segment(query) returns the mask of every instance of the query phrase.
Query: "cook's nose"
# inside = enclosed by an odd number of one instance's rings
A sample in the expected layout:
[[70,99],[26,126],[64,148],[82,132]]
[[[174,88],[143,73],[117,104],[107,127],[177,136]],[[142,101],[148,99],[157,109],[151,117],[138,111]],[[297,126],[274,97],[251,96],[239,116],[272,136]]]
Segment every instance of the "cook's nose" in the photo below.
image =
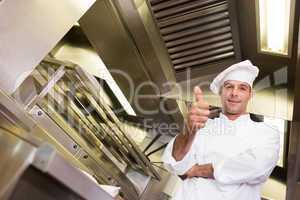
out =
[[237,88],[233,88],[232,92],[232,96],[237,96],[238,92],[238,89]]

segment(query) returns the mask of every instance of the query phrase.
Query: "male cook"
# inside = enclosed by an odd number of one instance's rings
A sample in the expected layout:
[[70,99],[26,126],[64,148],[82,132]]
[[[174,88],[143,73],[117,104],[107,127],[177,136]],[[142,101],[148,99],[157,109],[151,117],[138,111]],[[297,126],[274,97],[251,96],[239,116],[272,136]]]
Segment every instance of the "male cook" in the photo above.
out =
[[210,85],[212,92],[219,95],[222,105],[222,111],[219,118],[209,119],[209,105],[203,98],[202,90],[198,87],[194,87],[194,94],[197,102],[190,108],[187,117],[185,127],[182,134],[180,134],[169,143],[162,157],[163,161],[168,169],[183,179],[182,184],[175,194],[172,200],[260,200],[260,190],[262,185],[270,175],[278,160],[279,154],[279,132],[275,129],[262,122],[255,122],[251,120],[246,110],[247,105],[253,94],[252,85],[254,80],[257,76],[259,71],[257,67],[252,65],[251,61],[248,60],[235,64],[226,69],[217,76]]

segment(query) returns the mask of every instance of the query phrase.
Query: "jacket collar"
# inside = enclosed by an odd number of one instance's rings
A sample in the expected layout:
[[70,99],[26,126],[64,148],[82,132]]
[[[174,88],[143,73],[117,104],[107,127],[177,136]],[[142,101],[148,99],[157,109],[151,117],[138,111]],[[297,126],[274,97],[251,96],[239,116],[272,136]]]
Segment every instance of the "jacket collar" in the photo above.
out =
[[244,114],[240,116],[236,119],[235,120],[231,120],[225,115],[221,112],[220,115],[220,119],[221,119],[227,122],[236,123],[243,122],[247,122],[251,120],[250,118],[250,114],[248,113]]

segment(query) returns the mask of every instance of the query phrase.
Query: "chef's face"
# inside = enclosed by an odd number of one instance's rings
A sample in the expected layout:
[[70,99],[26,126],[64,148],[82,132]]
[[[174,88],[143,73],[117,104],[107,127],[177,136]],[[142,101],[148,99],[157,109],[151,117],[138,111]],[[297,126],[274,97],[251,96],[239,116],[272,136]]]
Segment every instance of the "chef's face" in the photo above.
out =
[[252,92],[251,88],[247,83],[239,81],[231,80],[229,80],[224,82],[223,86],[220,93],[223,109],[224,112],[228,114],[235,115],[242,114],[246,112],[248,102],[252,96]]

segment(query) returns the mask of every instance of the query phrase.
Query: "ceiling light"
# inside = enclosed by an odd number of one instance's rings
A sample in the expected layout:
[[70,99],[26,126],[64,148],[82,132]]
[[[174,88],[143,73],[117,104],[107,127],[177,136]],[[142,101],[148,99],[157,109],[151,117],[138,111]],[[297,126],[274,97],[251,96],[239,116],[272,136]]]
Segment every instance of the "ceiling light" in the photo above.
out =
[[259,52],[276,54],[286,56],[290,56],[291,47],[292,39],[292,35],[294,12],[294,0],[256,0],[256,14],[257,18],[258,40],[258,47]]

